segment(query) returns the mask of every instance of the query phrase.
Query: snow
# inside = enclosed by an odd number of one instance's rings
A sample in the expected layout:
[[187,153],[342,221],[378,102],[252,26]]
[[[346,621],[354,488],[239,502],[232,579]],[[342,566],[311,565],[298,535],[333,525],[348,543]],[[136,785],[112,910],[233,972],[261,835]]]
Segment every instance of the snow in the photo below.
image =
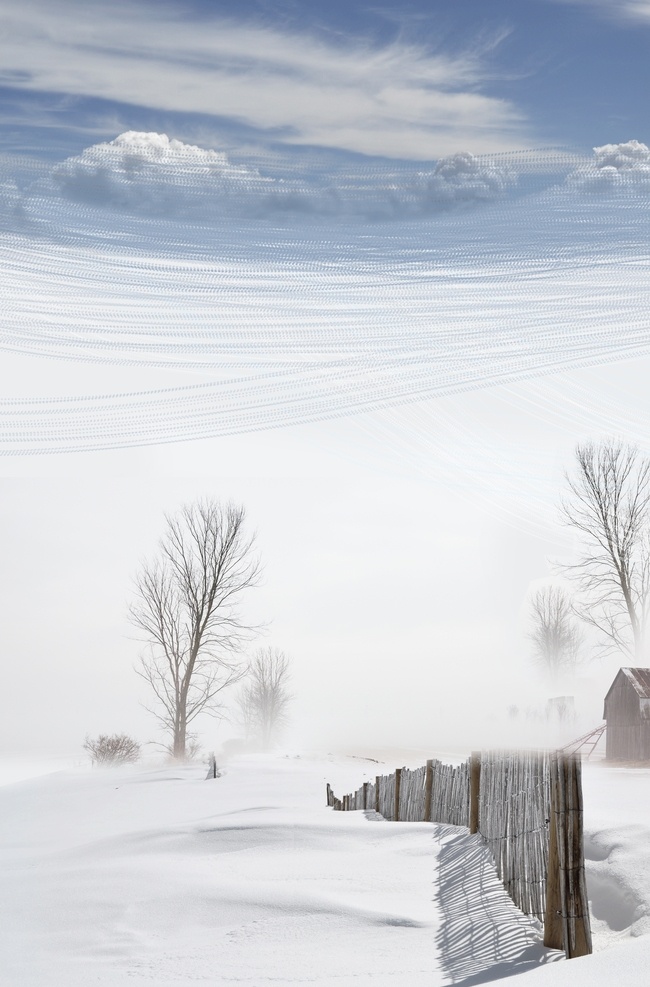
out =
[[[466,868],[466,832],[422,824],[389,824],[370,813],[335,813],[323,804],[327,778],[339,787],[352,787],[365,769],[374,775],[377,765],[352,758],[346,763],[308,758],[272,756],[235,760],[221,779],[206,782],[204,768],[65,772],[0,788],[5,877],[0,893],[5,965],[14,984],[157,983],[321,983],[426,984],[451,982],[460,965],[492,963],[498,937],[505,941],[513,963],[526,962],[531,950],[537,963],[545,954],[532,925],[516,912],[495,878],[482,848],[474,846],[472,867]],[[473,936],[488,944],[477,958],[468,954]],[[474,885],[485,885],[490,907],[474,896]],[[446,943],[465,942],[463,952],[447,950]]]
[[583,774],[583,790],[588,813],[585,844],[586,866],[594,916],[594,927],[601,932],[596,938],[597,946],[629,934],[637,936],[650,934],[650,771],[646,769],[610,767],[598,762],[587,766]]
[[14,783],[0,770],[0,846],[4,876],[0,891],[0,935],[4,982],[19,987],[157,984],[263,984],[410,985],[477,984],[508,977],[510,983],[545,984],[646,983],[650,948],[650,861],[648,771],[586,765],[584,775],[588,880],[594,915],[595,955],[566,964],[559,953],[543,949],[539,927],[516,909],[496,878],[485,847],[465,829],[419,823],[387,823],[372,812],[336,813],[324,805],[327,780],[340,794],[395,766],[354,757],[269,755],[234,758],[220,779],[206,781],[204,765],[97,770],[75,767]]

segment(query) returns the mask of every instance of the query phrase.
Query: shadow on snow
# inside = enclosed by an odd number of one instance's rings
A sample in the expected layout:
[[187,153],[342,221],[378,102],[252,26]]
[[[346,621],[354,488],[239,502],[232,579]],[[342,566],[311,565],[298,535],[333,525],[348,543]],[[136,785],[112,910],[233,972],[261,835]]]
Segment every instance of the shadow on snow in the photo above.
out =
[[437,937],[437,945],[442,967],[452,984],[470,987],[525,972],[562,958],[564,954],[544,947],[541,927],[536,920],[523,914],[512,902],[497,876],[489,850],[478,836],[471,836],[464,830],[450,826],[437,826],[437,838],[440,842],[437,901],[443,919]]

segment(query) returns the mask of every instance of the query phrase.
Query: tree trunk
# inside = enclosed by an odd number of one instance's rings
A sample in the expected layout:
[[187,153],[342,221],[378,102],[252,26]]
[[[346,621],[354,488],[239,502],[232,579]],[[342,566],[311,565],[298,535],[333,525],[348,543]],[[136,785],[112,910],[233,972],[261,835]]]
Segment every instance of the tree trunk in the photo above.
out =
[[174,760],[183,761],[186,757],[186,735],[187,729],[184,705],[181,704],[177,711],[174,726],[172,753]]

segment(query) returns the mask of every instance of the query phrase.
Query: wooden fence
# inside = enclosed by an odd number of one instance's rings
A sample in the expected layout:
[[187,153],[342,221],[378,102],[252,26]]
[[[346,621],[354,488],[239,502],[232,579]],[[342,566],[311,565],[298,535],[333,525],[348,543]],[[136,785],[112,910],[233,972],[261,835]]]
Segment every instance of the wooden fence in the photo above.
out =
[[415,769],[399,768],[391,775],[377,776],[374,783],[365,783],[353,794],[337,799],[328,784],[327,789],[328,804],[338,810],[353,810],[372,809],[390,821],[420,821],[425,820],[458,825],[466,824],[468,816],[469,795],[468,782],[468,762],[457,767],[431,759],[426,766]]
[[543,922],[545,915],[545,893],[548,867],[550,802],[550,755],[546,753],[483,752],[472,756],[472,763],[480,773],[477,830],[490,847],[497,872],[508,893],[518,907],[527,914],[533,915]]
[[338,798],[327,784],[327,804],[337,810],[372,810],[392,821],[423,821],[470,827],[470,832],[479,834],[490,848],[498,874],[511,898],[524,913],[535,916],[544,926],[544,945],[564,950],[567,958],[588,954],[592,949],[584,866],[581,767],[579,757],[558,752],[489,752],[474,753],[467,761],[455,767],[433,759],[418,769],[399,768],[391,775],[376,776],[374,783],[366,782],[355,793]]

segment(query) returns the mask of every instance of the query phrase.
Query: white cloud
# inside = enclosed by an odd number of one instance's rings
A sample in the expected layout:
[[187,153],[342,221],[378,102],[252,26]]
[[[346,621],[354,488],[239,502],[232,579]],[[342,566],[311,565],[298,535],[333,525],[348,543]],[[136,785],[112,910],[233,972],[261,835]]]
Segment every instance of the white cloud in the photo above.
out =
[[398,41],[381,47],[359,41],[323,40],[307,34],[286,34],[273,27],[212,17],[193,23],[183,8],[157,4],[152,18],[152,7],[141,3],[93,3],[91,16],[87,4],[74,0],[53,4],[44,0],[25,0],[0,20],[0,63],[13,86],[33,91],[95,97],[170,111],[199,113],[225,117],[272,134],[290,143],[316,145],[418,160],[437,158],[464,147],[475,153],[514,149],[527,144],[522,115],[512,103],[485,95],[480,89],[488,74],[476,50],[453,55]]
[[185,175],[193,174],[200,180],[208,177],[220,180],[249,180],[252,174],[250,169],[233,166],[223,152],[191,145],[163,134],[128,131],[117,136],[114,140],[90,147],[78,158],[70,159],[90,165],[109,164],[115,170],[119,170],[131,176],[144,172],[152,176],[163,172],[172,179],[180,167]]
[[650,25],[650,0],[553,0],[559,2],[576,6],[589,6],[609,17],[618,21],[637,22],[645,23]]
[[615,192],[650,193],[650,147],[636,140],[632,140],[618,144],[609,144],[594,148],[594,155],[592,160],[569,175],[566,180],[569,188],[590,192],[610,193]]
[[141,211],[172,215],[182,214],[203,217],[219,207],[225,197],[232,198],[244,193],[267,191],[271,181],[260,176],[257,170],[232,164],[223,152],[187,144],[163,134],[128,131],[109,142],[102,142],[85,149],[80,155],[67,159],[53,171],[53,178],[61,194],[98,205],[113,205]]
[[644,21],[650,25],[650,4],[649,0],[625,0],[621,3],[609,2],[608,7],[614,13],[638,21]]
[[111,206],[144,213],[209,221],[230,214],[262,216],[279,212],[395,218],[421,215],[444,209],[499,199],[516,181],[516,171],[464,152],[440,160],[433,171],[416,174],[404,169],[376,169],[371,176],[347,172],[343,184],[325,179],[325,185],[299,177],[286,181],[263,176],[257,169],[233,163],[224,152],[187,144],[163,134],[128,131],[109,141],[87,147],[80,155],[68,158],[51,172],[57,190],[66,197],[98,206]]
[[427,197],[432,204],[456,204],[464,202],[490,201],[502,197],[510,187],[516,183],[517,175],[510,169],[499,167],[492,162],[480,160],[470,153],[463,152],[441,160],[427,183]]

